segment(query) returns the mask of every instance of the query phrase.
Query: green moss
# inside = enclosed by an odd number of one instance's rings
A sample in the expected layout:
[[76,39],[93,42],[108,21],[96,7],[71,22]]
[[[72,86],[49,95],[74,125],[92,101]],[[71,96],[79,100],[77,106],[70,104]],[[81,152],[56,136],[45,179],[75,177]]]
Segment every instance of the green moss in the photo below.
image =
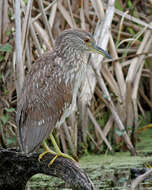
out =
[[145,153],[149,152],[149,153],[151,152],[152,154],[152,128],[148,128],[141,132],[140,133],[138,136],[137,151],[138,153],[142,152]]
[[28,183],[28,186],[33,190],[40,190],[40,186],[41,188],[41,189],[51,190],[60,189],[57,187],[62,186],[63,182],[61,179],[54,177],[49,176],[42,174],[36,174],[38,175],[34,175]]
[[[106,153],[101,155],[89,154],[82,157],[79,161],[80,166],[84,169],[96,186],[97,189],[112,190],[119,189],[124,190],[129,188],[131,183],[130,178],[130,168],[143,168],[145,163],[152,161],[152,157],[148,156],[144,156],[145,153],[152,153],[151,146],[152,148],[152,129],[150,128],[149,128],[144,131],[141,132],[138,136],[137,151],[139,156],[131,156],[129,152],[122,152],[116,153],[112,155]],[[29,185],[31,189],[32,190],[41,190],[39,189],[48,190],[70,190],[70,188],[64,188],[65,184],[64,183],[61,179],[47,176],[47,175],[38,174],[34,176],[30,179]],[[145,180],[144,185],[151,185],[150,181],[146,181]],[[117,187],[114,182],[115,181],[117,181]],[[124,184],[126,185],[124,188]],[[148,189],[147,186],[146,189]]]
[[112,168],[131,167],[136,167],[144,163],[144,162],[151,161],[152,159],[151,157],[146,157],[134,156],[130,156],[130,153],[126,152],[122,152],[120,153],[116,153],[113,155],[105,155],[107,156],[101,155],[89,155],[81,158],[80,162],[80,166],[83,168],[87,168],[87,167],[91,168],[96,166],[99,167],[103,167],[108,169]]

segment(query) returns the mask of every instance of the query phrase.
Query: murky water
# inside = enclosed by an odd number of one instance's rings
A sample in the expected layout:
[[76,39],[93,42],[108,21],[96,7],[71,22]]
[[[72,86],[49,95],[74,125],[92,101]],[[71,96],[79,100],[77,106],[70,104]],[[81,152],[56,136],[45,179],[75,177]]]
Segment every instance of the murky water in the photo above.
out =
[[[92,155],[84,156],[84,157],[80,159],[80,165],[87,173],[95,185],[97,190],[99,189],[106,190],[128,190],[130,189],[131,181],[131,169],[133,168],[136,170],[145,168],[148,166],[152,165],[152,145],[151,134],[150,136],[151,132],[147,134],[149,135],[148,136],[144,135],[144,139],[138,143],[137,147],[138,155],[140,155],[135,157],[131,156],[129,152],[121,153],[116,153],[113,155]],[[28,184],[31,190],[71,190],[67,186],[61,179],[44,175],[39,174],[37,175],[32,177],[32,178]],[[152,178],[147,178],[145,181],[138,186],[137,190],[152,190]]]
[[[128,154],[130,153],[117,153],[113,156],[109,155],[105,156],[101,155],[90,155],[82,158],[80,162],[81,168],[83,168],[87,173],[95,185],[97,189],[112,190],[128,190],[130,189],[131,181],[131,168],[139,169],[143,167],[144,169],[146,162],[148,166],[148,163],[152,161],[152,157],[150,156],[144,157],[133,157]],[[49,177],[45,175],[37,174],[39,175],[34,176],[28,184],[28,185],[31,189],[32,190],[53,190],[62,189],[66,190],[66,189],[70,190],[70,188],[66,187],[65,183],[61,180],[57,178],[53,177]],[[152,190],[152,179],[149,178],[143,182],[138,188],[138,190],[146,190],[150,189]]]

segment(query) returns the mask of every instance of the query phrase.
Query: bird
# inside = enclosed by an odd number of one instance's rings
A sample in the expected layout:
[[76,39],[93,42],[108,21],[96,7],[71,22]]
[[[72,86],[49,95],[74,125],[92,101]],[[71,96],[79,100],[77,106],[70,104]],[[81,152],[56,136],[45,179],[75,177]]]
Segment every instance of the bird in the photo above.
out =
[[[111,57],[108,52],[97,46],[94,39],[90,33],[80,29],[67,29],[60,34],[55,41],[55,45],[53,50],[43,54],[40,58],[37,59],[28,73],[25,78],[22,90],[17,105],[16,121],[18,126],[18,131],[17,133],[20,150],[25,153],[29,154],[37,150],[44,141],[49,135],[56,149],[56,156],[54,160],[59,156],[67,156],[59,150],[52,134],[54,128],[59,127],[63,124],[66,118],[72,113],[75,108],[78,95],[80,87],[84,78],[89,63],[88,60],[88,56],[92,53],[96,53],[101,54],[111,60]],[[40,155],[40,160],[46,152],[52,152],[44,142],[47,150]],[[68,154],[67,158],[71,158]]]

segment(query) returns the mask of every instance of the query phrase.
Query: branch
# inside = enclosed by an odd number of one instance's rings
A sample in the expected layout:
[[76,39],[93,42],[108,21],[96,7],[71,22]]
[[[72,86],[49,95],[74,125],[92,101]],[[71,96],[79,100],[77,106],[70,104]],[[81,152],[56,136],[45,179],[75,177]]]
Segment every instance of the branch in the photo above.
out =
[[16,27],[16,41],[15,39],[16,47],[16,76],[17,74],[16,81],[17,97],[21,96],[20,95],[24,80],[24,67],[22,59],[22,39],[21,22],[21,13],[20,2],[21,1],[17,0],[15,2],[15,19],[16,23],[15,21]]
[[61,178],[63,180],[70,185],[71,188],[75,190],[81,190],[79,189],[88,190],[95,190],[95,188],[93,184],[85,172],[79,167],[78,163],[74,162],[71,160],[61,157],[57,158],[53,164],[49,167],[48,166],[50,160],[55,156],[51,154],[46,154],[39,163],[39,160],[38,162],[39,153],[31,153],[33,154],[26,156],[28,155],[18,152],[15,151],[17,150],[12,150],[0,149],[0,189],[14,190],[19,189],[17,190],[21,190],[25,189],[26,184],[29,179],[34,175],[38,173],[41,173]]
[[150,169],[143,174],[139,176],[132,182],[131,186],[131,190],[135,190],[138,185],[144,180],[151,175],[152,175],[152,168]]

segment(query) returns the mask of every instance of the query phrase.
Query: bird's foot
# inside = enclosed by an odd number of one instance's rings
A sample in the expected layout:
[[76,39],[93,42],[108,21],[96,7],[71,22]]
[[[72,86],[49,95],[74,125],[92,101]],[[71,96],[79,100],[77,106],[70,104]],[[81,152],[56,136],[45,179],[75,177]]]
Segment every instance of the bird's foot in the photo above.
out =
[[38,160],[41,161],[41,160],[45,154],[49,153],[52,154],[57,154],[53,151],[51,150],[47,150],[45,151],[39,155],[39,156]]
[[56,159],[56,158],[61,157],[67,158],[75,162],[77,161],[73,159],[75,158],[73,158],[67,154],[60,152],[55,154],[57,155],[49,162],[48,166],[51,166],[54,162]]
[[47,150],[45,151],[39,155],[39,159],[37,160],[41,161],[41,160],[45,154],[50,153],[51,154],[55,154],[54,158],[49,162],[48,167],[50,167],[58,157],[62,156],[62,157],[70,159],[75,162],[75,161],[72,157],[67,154],[61,152],[55,153],[55,152],[51,150]]
[[52,151],[49,147],[45,141],[43,142],[43,146],[45,150],[44,152],[40,154],[38,160],[41,161],[41,160],[45,154],[49,153],[52,154],[56,155],[56,152]]
[[56,152],[52,151],[48,146],[46,142],[44,140],[43,144],[45,151],[39,155],[39,156],[38,160],[41,161],[41,160],[45,154],[49,153],[55,155],[53,159],[49,162],[48,167],[52,165],[56,159],[57,158],[61,156],[72,160],[73,161],[75,161],[72,157],[67,154],[61,152],[55,141],[54,137],[52,136],[51,135],[51,139],[55,148]]

